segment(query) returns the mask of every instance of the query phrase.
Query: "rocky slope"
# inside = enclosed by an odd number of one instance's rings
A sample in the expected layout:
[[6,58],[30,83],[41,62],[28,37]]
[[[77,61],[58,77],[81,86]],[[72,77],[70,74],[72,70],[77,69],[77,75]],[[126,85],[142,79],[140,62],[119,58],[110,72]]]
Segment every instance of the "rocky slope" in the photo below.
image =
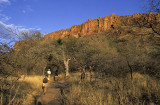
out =
[[75,25],[68,29],[64,30],[57,31],[46,35],[45,36],[44,40],[53,39],[65,38],[76,37],[76,38],[86,36],[84,35],[89,35],[95,33],[100,33],[105,31],[111,28],[115,29],[120,26],[123,25],[147,25],[148,23],[148,27],[150,22],[160,22],[160,14],[156,13],[155,14],[151,13],[145,14],[137,13],[137,14],[125,16],[118,16],[114,14],[109,15],[111,16],[106,16],[103,18],[100,17],[96,19],[89,19],[85,22],[80,25]]
[[[133,15],[122,16],[118,16],[114,14],[109,15],[111,16],[106,16],[103,18],[100,17],[96,19],[89,19],[85,22],[79,25],[75,25],[68,29],[64,30],[65,29],[57,31],[56,31],[46,35],[45,36],[43,40],[43,41],[52,40],[56,40],[60,38],[62,39],[75,37],[76,38],[83,37],[87,35],[90,35],[94,33],[100,33],[110,29],[116,29],[121,26],[127,26],[143,28],[142,27],[152,28],[152,26],[156,27],[156,29],[159,29],[158,27],[160,27],[160,13],[149,13],[145,14],[137,13]],[[23,44],[27,44],[27,41],[18,41],[20,42],[16,42],[14,48],[16,49],[20,49],[22,45],[23,46],[25,45]],[[29,44],[32,41],[28,41]],[[154,30],[156,31],[158,30]]]

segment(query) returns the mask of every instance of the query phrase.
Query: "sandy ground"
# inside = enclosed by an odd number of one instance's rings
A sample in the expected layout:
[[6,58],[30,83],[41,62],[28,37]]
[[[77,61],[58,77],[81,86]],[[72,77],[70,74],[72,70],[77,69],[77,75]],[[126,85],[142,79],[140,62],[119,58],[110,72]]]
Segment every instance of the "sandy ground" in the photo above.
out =
[[65,104],[63,102],[63,97],[62,99],[63,95],[63,87],[64,89],[67,85],[67,80],[63,80],[56,82],[52,80],[48,83],[46,94],[44,95],[41,91],[41,95],[37,97],[36,104],[37,105],[61,105]]

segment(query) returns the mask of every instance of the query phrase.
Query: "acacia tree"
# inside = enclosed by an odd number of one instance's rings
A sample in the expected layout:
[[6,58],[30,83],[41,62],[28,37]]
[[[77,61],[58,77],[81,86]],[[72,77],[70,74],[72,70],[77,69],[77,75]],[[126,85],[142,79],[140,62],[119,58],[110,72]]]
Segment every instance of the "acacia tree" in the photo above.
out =
[[43,34],[39,31],[35,30],[26,30],[21,32],[23,40],[29,40],[42,39],[43,38]]
[[71,59],[66,55],[68,55],[67,52],[67,47],[66,49],[67,46],[63,43],[62,39],[58,39],[57,42],[59,45],[60,47],[61,45],[62,51],[61,53],[62,55],[65,68],[65,72],[66,76],[69,76],[69,62]]
[[158,0],[147,0],[147,3],[145,7],[149,10],[146,12],[155,12],[160,13],[160,1]]

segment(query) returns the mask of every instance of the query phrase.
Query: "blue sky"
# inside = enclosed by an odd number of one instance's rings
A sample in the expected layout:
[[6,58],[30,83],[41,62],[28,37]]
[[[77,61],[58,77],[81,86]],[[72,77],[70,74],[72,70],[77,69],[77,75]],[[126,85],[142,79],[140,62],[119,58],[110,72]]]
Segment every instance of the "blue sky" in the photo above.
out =
[[47,33],[54,32],[54,31],[68,28],[74,25],[78,25],[84,22],[90,18],[93,19],[100,17],[105,17],[105,15],[110,15],[114,13],[121,16],[126,15],[131,15],[135,13],[139,13],[143,11],[142,10],[144,0],[0,0],[0,22],[1,22],[6,25],[11,25],[20,26],[21,28],[30,29],[38,29],[43,33]]

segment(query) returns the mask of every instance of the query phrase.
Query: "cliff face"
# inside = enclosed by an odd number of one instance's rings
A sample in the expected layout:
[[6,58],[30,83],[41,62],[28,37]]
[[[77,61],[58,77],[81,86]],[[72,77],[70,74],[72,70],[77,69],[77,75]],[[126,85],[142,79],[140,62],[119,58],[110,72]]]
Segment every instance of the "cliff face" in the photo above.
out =
[[[45,35],[44,40],[44,41],[49,40],[55,40],[61,38],[61,39],[74,37],[78,38],[80,37],[84,37],[85,35],[89,35],[95,33],[100,33],[105,31],[111,28],[114,29],[115,29],[120,26],[130,26],[142,27],[146,27],[150,28],[150,25],[156,25],[153,27],[160,27],[160,13],[149,13],[145,14],[137,13],[133,15],[122,16],[118,16],[114,14],[111,14],[111,16],[106,16],[103,18],[100,17],[96,19],[89,19],[85,22],[80,25],[76,25],[71,27],[71,28],[64,30],[56,31],[52,33]],[[20,42],[16,42],[14,48],[17,49],[21,48],[22,44],[24,46],[23,44],[26,44],[25,41],[18,41]]]
[[71,27],[71,28],[64,30],[57,31],[49,34],[45,35],[45,39],[44,37],[45,40],[52,39],[65,38],[74,37],[78,38],[79,37],[83,37],[84,35],[88,35],[94,33],[99,33],[104,31],[110,28],[114,28],[118,27],[121,23],[120,18],[120,16],[116,16],[115,14],[110,15],[112,16],[107,16],[104,18],[98,17],[100,18],[94,19],[89,19],[85,22],[80,25],[76,25]]
[[114,14],[111,14],[111,16],[106,16],[103,18],[100,17],[96,19],[89,19],[85,22],[80,25],[76,25],[71,27],[71,28],[64,30],[57,31],[46,35],[45,36],[44,40],[51,40],[61,38],[63,39],[64,38],[76,37],[76,38],[95,33],[100,33],[111,28],[117,28],[118,26],[125,25],[136,25],[134,26],[143,25],[141,26],[149,25],[150,22],[154,22],[159,23],[160,21],[160,14],[158,13],[152,14],[154,13],[140,14],[142,13],[137,13],[133,15],[123,16],[118,16]]

